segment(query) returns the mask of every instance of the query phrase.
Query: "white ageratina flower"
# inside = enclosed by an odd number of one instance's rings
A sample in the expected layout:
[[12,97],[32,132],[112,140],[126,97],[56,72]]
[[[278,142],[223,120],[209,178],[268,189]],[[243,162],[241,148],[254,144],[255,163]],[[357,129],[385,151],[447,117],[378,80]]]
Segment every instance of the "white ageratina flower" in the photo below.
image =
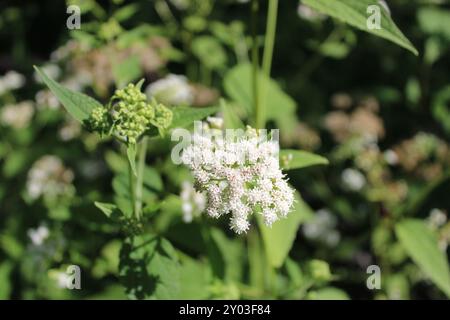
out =
[[1,95],[6,92],[9,91],[21,88],[25,83],[25,77],[21,74],[15,71],[12,70],[7,72],[4,76],[0,77],[0,95]]
[[41,225],[35,229],[29,229],[27,233],[33,245],[37,246],[41,246],[44,242],[49,236],[50,235],[49,230],[46,225]]
[[41,196],[48,196],[54,198],[63,195],[69,195],[74,192],[74,188],[72,184],[74,177],[72,170],[66,168],[58,157],[47,155],[42,157],[34,163],[28,174],[26,187],[27,193],[31,199],[35,200]]
[[342,173],[341,178],[343,183],[345,187],[352,191],[359,191],[365,186],[366,182],[365,176],[359,171],[355,169],[350,168],[346,168]]
[[163,104],[168,105],[191,105],[194,99],[194,94],[192,89],[189,85],[186,77],[178,75],[170,74],[162,79],[156,81],[152,83],[147,87],[145,91],[148,97],[150,98],[154,97],[158,101]]
[[227,135],[217,134],[211,136],[211,132],[195,132],[192,137],[192,143],[183,151],[182,158],[183,163],[189,167],[195,177],[195,187],[197,191],[206,193],[207,201],[206,213],[210,216],[216,218],[226,214],[231,214],[230,223],[232,230],[239,234],[247,231],[250,225],[249,218],[254,213],[261,214],[266,225],[270,226],[279,219],[288,215],[294,200],[294,191],[288,184],[284,175],[280,170],[278,157],[279,147],[278,141],[264,139],[263,135],[255,129],[249,128],[239,136],[229,137],[236,132],[227,131]]
[[81,126],[79,122],[74,120],[71,118],[67,120],[59,130],[58,133],[59,138],[63,141],[69,141],[77,137],[81,134]]
[[19,129],[26,127],[29,123],[34,114],[34,107],[32,101],[24,101],[14,105],[8,105],[0,109],[0,122],[6,126],[10,126],[14,128]]
[[182,206],[183,220],[186,224],[192,222],[194,218],[199,216],[205,210],[206,206],[206,198],[204,194],[196,191],[192,183],[188,181],[183,181],[181,188],[180,197],[182,201]]
[[339,243],[340,237],[340,233],[335,229],[337,225],[337,220],[335,216],[327,209],[319,209],[316,213],[312,219],[304,224],[302,229],[304,236],[308,239],[315,241],[321,242],[330,247],[334,247]]

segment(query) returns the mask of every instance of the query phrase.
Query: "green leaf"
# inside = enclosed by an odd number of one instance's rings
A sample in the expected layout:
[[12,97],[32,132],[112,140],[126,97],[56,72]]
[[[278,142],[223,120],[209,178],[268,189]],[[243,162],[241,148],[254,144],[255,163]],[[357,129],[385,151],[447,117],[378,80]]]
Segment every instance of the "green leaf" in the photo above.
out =
[[[272,120],[276,122],[277,126],[287,132],[293,131],[297,123],[296,109],[297,107],[295,101],[283,91],[275,81],[267,77],[261,72],[259,72],[259,81],[260,87],[265,89],[265,102],[261,111],[263,116],[264,123],[268,120]],[[252,75],[252,66],[249,64],[239,64],[230,70],[226,75],[224,81],[224,87],[227,95],[241,106],[246,111],[247,115],[251,115],[253,111]]]
[[220,70],[224,68],[227,62],[227,55],[220,42],[211,36],[199,36],[195,37],[191,44],[192,52],[202,63],[206,67],[211,70],[215,69]]
[[[403,34],[391,18],[390,14],[384,9],[377,0],[302,0],[303,3],[320,12],[329,15],[342,21],[354,27],[373,34],[391,41],[412,52],[413,54],[418,55],[418,51]],[[367,13],[368,7],[376,4],[380,9],[380,28],[369,29],[367,26],[367,22],[373,13]]]
[[215,107],[200,108],[180,107],[176,107],[171,109],[173,113],[173,119],[170,128],[172,129],[186,127],[190,125],[195,121],[201,120],[217,112],[219,108]]
[[82,123],[88,119],[93,109],[97,107],[102,107],[102,104],[96,100],[84,94],[72,91],[62,86],[50,78],[42,71],[38,67],[34,66],[35,69],[45,83],[51,91],[54,94],[69,113],[69,114]]
[[130,237],[125,240],[120,252],[119,275],[121,281],[125,287],[126,292],[129,297],[133,299],[173,299],[179,296],[180,268],[176,253],[170,242],[163,238],[148,234],[138,236]]
[[257,216],[259,227],[261,231],[266,255],[272,267],[278,268],[282,266],[292,246],[297,234],[298,229],[301,223],[309,218],[313,214],[311,210],[297,192],[295,195],[295,202],[293,210],[289,213],[287,217],[276,222],[270,227],[265,226],[260,215]]
[[140,62],[137,56],[130,56],[125,60],[119,63],[113,63],[113,74],[115,82],[117,87],[122,87],[140,77],[142,73]]
[[412,259],[433,282],[450,298],[450,274],[448,261],[446,255],[439,249],[436,236],[427,226],[423,221],[416,219],[407,219],[400,222],[396,225],[396,235],[406,250],[408,254]]
[[0,300],[4,300],[9,299],[12,291],[11,279],[11,273],[13,269],[13,265],[11,261],[5,261],[4,263],[0,264]]
[[134,144],[129,144],[127,147],[127,155],[130,166],[134,175],[137,176],[136,165],[136,160],[135,162],[136,156],[136,145]]
[[94,205],[99,209],[109,218],[111,218],[113,214],[113,213],[117,212],[118,209],[116,205],[111,203],[94,202]]
[[296,150],[284,149],[286,150],[280,150],[280,164],[283,169],[287,170],[296,169],[317,165],[326,165],[329,163],[327,159],[318,155],[304,151]]
[[224,122],[224,127],[227,129],[243,129],[246,127],[245,126],[239,117],[232,105],[228,104],[224,99],[221,99],[220,102],[221,112],[223,116]]

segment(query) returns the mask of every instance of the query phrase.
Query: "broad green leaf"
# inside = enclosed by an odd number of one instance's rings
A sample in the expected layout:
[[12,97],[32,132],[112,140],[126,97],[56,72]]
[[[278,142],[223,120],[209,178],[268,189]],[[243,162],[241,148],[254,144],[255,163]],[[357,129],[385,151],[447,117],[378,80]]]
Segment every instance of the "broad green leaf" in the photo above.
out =
[[396,224],[396,235],[406,250],[408,254],[412,259],[433,282],[450,298],[450,274],[448,261],[446,255],[439,249],[436,236],[426,225],[423,221],[416,219],[406,219]]
[[195,121],[201,120],[217,112],[219,108],[215,107],[200,108],[180,107],[176,107],[171,109],[173,113],[173,118],[172,123],[170,127],[172,129],[186,127],[190,125]]
[[[264,122],[271,120],[275,121],[278,127],[283,129],[283,131],[288,132],[293,131],[297,123],[296,109],[297,107],[295,101],[283,91],[275,81],[267,77],[261,72],[259,72],[259,82],[260,88],[265,88],[265,99],[262,112]],[[230,70],[226,75],[224,81],[224,87],[226,92],[229,97],[240,105],[246,111],[247,115],[251,115],[253,111],[252,70],[251,64],[239,64]]]
[[129,297],[133,299],[173,299],[179,296],[180,268],[176,253],[170,242],[163,238],[149,234],[145,234],[140,236],[129,237],[124,242],[120,252],[119,275],[120,279],[125,287],[126,292]]
[[69,113],[69,114],[82,123],[88,119],[90,115],[92,110],[97,107],[101,107],[103,105],[96,100],[84,94],[72,91],[62,86],[50,78],[42,71],[38,67],[34,66],[35,69],[45,83],[51,91],[54,94]]
[[292,246],[297,234],[298,229],[301,223],[309,218],[313,214],[311,210],[303,200],[300,195],[296,192],[294,207],[287,217],[276,222],[270,227],[265,226],[260,215],[257,216],[259,228],[260,228],[263,240],[266,255],[272,267],[278,268],[282,266]]
[[127,147],[127,155],[130,166],[134,175],[137,176],[136,165],[136,145],[134,144],[129,144]]
[[318,155],[304,151],[296,150],[284,149],[286,150],[280,150],[280,164],[283,169],[287,170],[296,169],[317,165],[326,165],[329,163],[327,159]]
[[[416,49],[395,24],[390,15],[377,0],[302,0],[303,3],[320,12],[331,16],[362,30],[373,34],[391,41],[412,52],[413,54],[418,55],[418,51]],[[368,28],[368,20],[373,14],[370,10],[368,14],[368,8],[374,5],[380,9],[380,28]]]
[[209,292],[208,288],[210,284],[212,279],[212,275],[207,264],[193,259],[188,257],[182,257],[181,260],[180,285],[180,293],[178,299],[186,299],[190,300],[195,299],[209,299]]

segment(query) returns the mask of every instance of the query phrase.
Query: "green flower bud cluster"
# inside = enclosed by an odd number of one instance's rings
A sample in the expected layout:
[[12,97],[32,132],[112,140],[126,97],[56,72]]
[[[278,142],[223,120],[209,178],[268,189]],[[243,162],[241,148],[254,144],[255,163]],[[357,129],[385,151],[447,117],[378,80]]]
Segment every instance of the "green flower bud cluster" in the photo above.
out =
[[152,125],[160,130],[168,128],[172,121],[172,111],[163,105],[158,103],[154,99],[148,104],[146,95],[140,91],[140,85],[128,84],[125,88],[116,90],[107,107],[96,108],[92,111],[89,121],[93,129],[101,133],[108,132],[113,132],[125,139],[127,143],[135,144],[140,136],[150,129]]
[[101,133],[102,134],[107,132],[111,126],[111,120],[108,113],[107,109],[103,107],[95,107],[92,111],[92,112],[89,119],[89,124],[90,128]]

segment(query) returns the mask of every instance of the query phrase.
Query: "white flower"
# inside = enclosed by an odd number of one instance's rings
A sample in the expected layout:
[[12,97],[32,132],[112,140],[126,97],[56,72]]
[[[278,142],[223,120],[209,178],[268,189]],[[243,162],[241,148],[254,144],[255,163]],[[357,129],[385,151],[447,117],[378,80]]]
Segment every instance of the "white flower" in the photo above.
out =
[[297,8],[297,13],[299,17],[303,19],[312,21],[313,20],[322,20],[326,17],[325,16],[308,6],[303,4],[299,4]]
[[182,201],[182,206],[183,220],[186,224],[192,222],[193,218],[198,216],[205,210],[206,204],[206,198],[204,194],[196,191],[193,185],[188,181],[183,181],[181,188],[180,197]]
[[10,126],[14,128],[18,129],[26,127],[29,123],[34,114],[34,107],[31,101],[24,101],[14,105],[8,105],[0,109],[0,122],[4,125]]
[[343,183],[345,187],[352,191],[360,191],[365,185],[366,184],[366,180],[363,174],[357,170],[350,168],[346,168],[342,173],[341,178]]
[[38,110],[39,109],[47,109],[45,108],[52,109],[57,109],[60,105],[59,101],[56,97],[56,96],[51,93],[49,89],[43,89],[45,90],[41,90],[36,93],[35,98]]
[[38,228],[34,229],[29,229],[27,233],[33,245],[37,246],[41,246],[45,240],[49,237],[49,230],[46,225],[41,225]]
[[303,233],[307,239],[321,242],[329,246],[329,247],[333,247],[337,245],[340,239],[340,233],[335,229],[337,225],[337,220],[335,216],[327,209],[319,209],[316,213],[312,219],[304,224],[302,228]]
[[288,184],[279,166],[278,155],[279,146],[277,141],[263,139],[256,130],[248,128],[242,137],[231,139],[227,136],[219,135],[210,136],[210,132],[202,133],[195,132],[192,138],[192,143],[183,151],[182,158],[183,163],[188,166],[193,173],[196,189],[206,193],[207,201],[207,214],[215,218],[227,214],[231,215],[230,223],[231,229],[240,234],[246,232],[250,227],[249,218],[252,213],[261,214],[266,225],[271,226],[274,222],[288,214],[294,201],[294,191]]
[[162,79],[156,81],[152,83],[147,87],[145,91],[148,97],[151,98],[153,97],[161,103],[168,105],[189,105],[193,102],[194,96],[193,90],[189,85],[187,81],[186,77],[178,75],[170,74]]
[[397,153],[394,151],[390,149],[387,149],[383,154],[385,160],[387,164],[391,165],[395,165],[398,164],[399,159]]
[[0,95],[4,93],[5,92],[21,88],[25,83],[25,77],[21,74],[15,71],[12,70],[7,72],[4,76],[0,77]]
[[429,215],[428,220],[429,225],[434,229],[436,229],[444,225],[447,221],[447,216],[445,212],[439,209],[435,208],[434,208],[430,211]]
[[47,155],[42,157],[34,163],[28,174],[26,188],[27,192],[31,199],[35,200],[36,199],[43,195],[51,197],[55,197],[63,195],[69,195],[74,192],[74,188],[72,184],[74,177],[72,170],[66,168],[60,159],[55,156]]

